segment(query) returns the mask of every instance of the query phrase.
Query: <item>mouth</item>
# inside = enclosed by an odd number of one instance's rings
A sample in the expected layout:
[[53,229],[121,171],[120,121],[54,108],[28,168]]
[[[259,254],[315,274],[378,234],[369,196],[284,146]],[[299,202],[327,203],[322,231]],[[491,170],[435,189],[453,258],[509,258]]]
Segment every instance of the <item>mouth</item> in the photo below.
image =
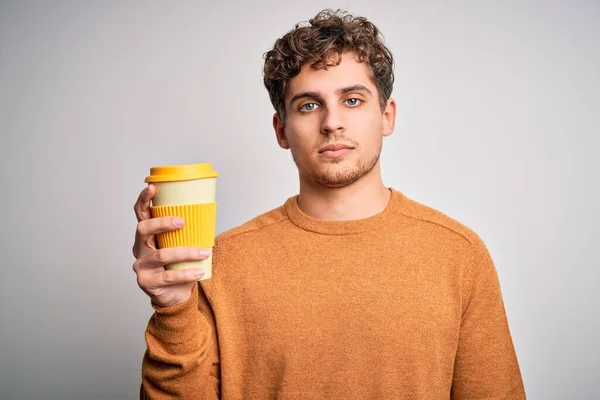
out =
[[319,149],[319,154],[324,157],[331,158],[336,158],[344,156],[347,153],[354,149],[354,147],[348,145],[342,144],[330,144]]
[[354,148],[354,147],[348,145],[342,144],[331,144],[320,148],[318,152],[321,154],[328,152],[335,152],[345,150],[350,150]]

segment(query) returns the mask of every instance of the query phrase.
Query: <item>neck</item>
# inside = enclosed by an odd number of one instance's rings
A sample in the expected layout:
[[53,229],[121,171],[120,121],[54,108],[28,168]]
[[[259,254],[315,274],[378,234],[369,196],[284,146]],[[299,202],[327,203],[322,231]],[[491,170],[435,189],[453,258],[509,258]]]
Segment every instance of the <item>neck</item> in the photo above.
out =
[[385,187],[382,181],[379,161],[374,168],[355,182],[347,186],[339,188],[329,188],[300,178],[300,190],[298,200],[298,206],[304,213],[314,218],[324,220],[354,220],[367,218],[382,212],[388,204],[391,194],[389,189]]

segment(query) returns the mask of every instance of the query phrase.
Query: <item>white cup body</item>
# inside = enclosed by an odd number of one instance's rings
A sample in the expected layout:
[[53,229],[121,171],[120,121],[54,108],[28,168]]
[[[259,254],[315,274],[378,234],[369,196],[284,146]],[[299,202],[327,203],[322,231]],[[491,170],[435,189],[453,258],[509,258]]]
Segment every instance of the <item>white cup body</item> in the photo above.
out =
[[[188,204],[196,204],[211,203],[216,201],[216,178],[205,178],[185,181],[157,182],[153,183],[156,187],[156,192],[152,202],[153,206],[183,205]],[[212,275],[212,248],[210,248],[210,257],[201,261],[194,261],[178,263],[168,265],[168,269],[176,269],[203,268],[205,273],[201,280],[211,279]]]

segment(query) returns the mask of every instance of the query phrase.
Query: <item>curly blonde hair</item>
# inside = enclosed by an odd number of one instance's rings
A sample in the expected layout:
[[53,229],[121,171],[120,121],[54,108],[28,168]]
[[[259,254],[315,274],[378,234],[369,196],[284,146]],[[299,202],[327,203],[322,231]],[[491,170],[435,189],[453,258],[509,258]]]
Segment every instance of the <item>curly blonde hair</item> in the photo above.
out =
[[310,62],[313,69],[325,69],[330,66],[340,65],[342,52],[353,52],[360,62],[366,62],[378,91],[380,105],[383,110],[392,93],[394,78],[393,69],[394,65],[393,56],[384,42],[383,37],[378,28],[364,17],[354,16],[344,11],[327,9],[320,12],[306,24],[296,24],[293,29],[275,42],[273,49],[264,54],[264,84],[268,92],[272,105],[282,120],[285,120],[285,90],[290,79],[299,74],[303,65]]

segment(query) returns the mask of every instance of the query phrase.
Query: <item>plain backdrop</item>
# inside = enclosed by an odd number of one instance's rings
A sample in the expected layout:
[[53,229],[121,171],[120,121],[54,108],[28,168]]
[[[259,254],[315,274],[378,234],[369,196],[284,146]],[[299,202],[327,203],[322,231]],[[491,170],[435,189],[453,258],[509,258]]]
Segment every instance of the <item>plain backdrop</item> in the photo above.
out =
[[131,250],[136,223],[132,207],[152,165],[211,162],[218,173],[218,233],[278,206],[298,191],[297,171],[289,153],[278,147],[270,124],[273,111],[262,83],[262,55],[297,22],[306,21],[323,8],[341,8],[367,17],[380,27],[397,61],[393,96],[398,102],[397,129],[384,143],[382,166],[385,184],[468,225],[484,239],[495,261],[526,389],[530,399],[600,399],[598,257],[600,164],[596,158],[600,142],[600,3],[596,1],[301,1],[112,1],[0,1],[0,204],[2,227],[0,239],[0,399],[132,399],[137,398],[146,324],[152,313],[149,300],[136,284]]

